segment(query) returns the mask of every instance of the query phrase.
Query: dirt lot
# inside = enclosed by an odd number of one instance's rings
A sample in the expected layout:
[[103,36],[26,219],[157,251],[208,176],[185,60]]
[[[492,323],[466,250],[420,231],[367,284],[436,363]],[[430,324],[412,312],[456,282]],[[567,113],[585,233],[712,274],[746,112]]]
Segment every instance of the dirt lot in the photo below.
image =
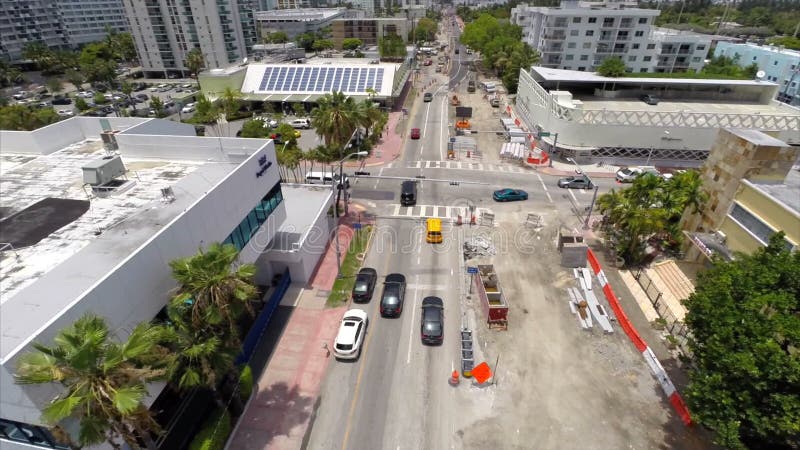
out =
[[[492,365],[500,358],[494,386],[472,389],[483,404],[464,410],[461,429],[457,433],[462,442],[455,448],[484,449],[694,449],[707,448],[704,441],[685,428],[670,407],[643,359],[616,324],[614,334],[605,335],[597,326],[591,331],[582,330],[567,304],[567,286],[578,286],[571,269],[561,268],[555,243],[558,224],[550,223],[538,233],[518,233],[523,220],[522,213],[509,212],[498,216],[501,222],[489,232],[497,248],[496,256],[469,261],[469,265],[490,262],[494,264],[510,307],[508,331],[488,330],[482,322],[483,316],[473,296],[468,314],[475,318],[476,341],[487,361]],[[466,235],[475,232],[465,229]]]

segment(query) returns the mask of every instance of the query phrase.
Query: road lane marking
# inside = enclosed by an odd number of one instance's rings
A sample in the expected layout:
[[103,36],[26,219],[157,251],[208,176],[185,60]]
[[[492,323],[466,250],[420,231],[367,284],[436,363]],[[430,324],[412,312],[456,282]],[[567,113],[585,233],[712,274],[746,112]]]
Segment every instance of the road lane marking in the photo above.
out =
[[395,216],[399,216],[400,210],[401,205],[395,205],[394,211],[393,214]]
[[553,201],[548,189],[541,176],[537,173],[536,172],[536,177],[538,178],[547,197],[550,202],[553,203]]
[[[378,185],[380,181],[380,178],[377,178],[375,182],[374,189],[377,189]],[[378,175],[379,177],[382,176],[382,171],[383,173],[384,168],[381,168]]]
[[423,127],[422,135],[423,139],[426,135],[428,120],[430,109],[431,103],[428,103],[426,110],[425,121],[425,123]]
[[568,189],[568,191],[571,196],[576,204],[577,204],[578,201],[572,189]]
[[407,207],[405,216],[411,216],[413,212],[413,207]]
[[[419,290],[415,288],[414,301],[411,313],[412,313],[412,319],[410,323],[409,337],[407,357],[407,365],[410,364],[412,343],[413,339],[413,332],[415,320],[415,313],[417,309],[416,306],[418,303]],[[416,284],[419,284],[419,275],[415,275],[415,280]],[[420,250],[419,248],[421,258],[421,247]],[[419,265],[419,258],[418,263]]]
[[441,133],[439,141],[440,145],[440,159],[443,160],[445,159],[443,147],[444,140],[448,133],[446,121],[447,101],[446,95],[442,102],[441,126],[442,128]]

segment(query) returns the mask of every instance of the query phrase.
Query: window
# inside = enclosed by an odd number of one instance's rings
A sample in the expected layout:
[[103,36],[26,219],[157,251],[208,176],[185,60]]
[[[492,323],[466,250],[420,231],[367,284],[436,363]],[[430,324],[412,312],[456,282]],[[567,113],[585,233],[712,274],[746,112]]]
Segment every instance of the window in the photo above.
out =
[[696,45],[696,50],[705,50],[705,45],[698,45],[697,47]]
[[575,23],[581,23],[581,17],[573,17],[573,18],[572,22]]
[[639,18],[638,21],[639,24],[647,24],[647,20],[649,20],[646,18]]
[[578,67],[578,71],[585,71],[586,69],[586,67],[580,66],[582,67]]
[[[768,245],[770,237],[777,232],[775,230],[737,203],[735,203],[729,215],[732,219],[749,232],[764,245]],[[784,238],[784,244],[788,250],[792,249],[793,245]]]
[[636,56],[629,56],[628,59],[629,62],[635,62],[637,58]]
[[570,30],[570,36],[578,36],[579,34],[579,30]]
[[23,443],[42,448],[59,449],[69,449],[69,446],[58,443],[52,435],[45,428],[8,420],[0,419],[0,439]]
[[757,57],[758,56],[753,56],[752,59],[752,61],[756,61]]
[[252,209],[224,241],[224,243],[236,246],[238,250],[242,250],[256,232],[261,225],[263,225],[271,214],[283,200],[280,184],[276,184],[262,199],[256,207]]
[[634,49],[635,50],[640,48],[640,44],[636,43],[632,44],[632,49]]
[[592,44],[590,43],[592,42],[586,42],[582,44],[583,49],[590,49]]
[[576,43],[574,42],[570,42],[567,44],[567,48],[573,49],[576,48]]
[[778,65],[778,61],[774,61],[773,65],[776,66]]
[[580,61],[587,61],[588,59],[588,55],[580,55]]
[[594,32],[593,30],[588,30],[585,32],[585,36],[593,36]]
[[604,18],[603,22],[603,26],[606,27],[610,27],[614,25],[614,18],[606,17],[608,18]]
[[647,73],[648,71],[648,69],[646,68],[641,68],[640,71],[642,73]]
[[692,62],[701,62],[702,58],[700,57],[693,57],[692,60]]
[[647,62],[651,61],[652,57],[650,56],[644,56],[643,59],[643,61]]
[[570,54],[566,54],[568,55],[565,55],[565,60],[570,61],[574,59],[574,55]]
[[635,36],[638,37],[642,37],[643,35],[643,31],[639,30],[640,31],[635,31]]
[[588,23],[592,24],[597,22],[597,18],[595,17],[591,17],[588,19]]

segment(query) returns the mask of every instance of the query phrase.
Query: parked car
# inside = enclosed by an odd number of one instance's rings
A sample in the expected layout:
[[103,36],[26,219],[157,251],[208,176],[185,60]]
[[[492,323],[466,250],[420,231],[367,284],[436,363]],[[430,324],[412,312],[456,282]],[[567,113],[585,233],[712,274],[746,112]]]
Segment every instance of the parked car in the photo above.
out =
[[180,85],[181,88],[186,89],[190,89],[194,86],[190,83],[188,83]]
[[377,271],[372,268],[362,268],[357,274],[352,292],[352,296],[353,302],[362,303],[368,302],[371,300],[377,279]]
[[493,200],[500,202],[515,201],[528,200],[528,194],[526,191],[507,188],[499,190],[493,192]]
[[267,116],[259,116],[255,117],[256,120],[260,120],[264,122],[264,125],[270,128],[276,128],[279,124],[277,120],[274,119]]
[[406,285],[406,280],[403,274],[393,273],[386,276],[385,282],[380,304],[380,312],[382,317],[398,317],[401,315],[404,301],[404,297]]
[[13,95],[12,98],[15,100],[22,100],[26,98],[28,94],[28,92],[26,91],[19,91],[19,92]]
[[558,187],[562,188],[583,189],[592,189],[594,186],[589,178],[584,175],[579,175],[577,176],[573,176],[562,178],[558,180]]
[[74,112],[71,110],[63,109],[61,110],[57,110],[56,112],[58,116],[65,117],[70,117],[74,116]]
[[621,169],[617,171],[615,177],[617,181],[624,183],[633,182],[637,177],[646,173],[652,173],[656,175],[661,175],[656,168],[651,166],[646,166],[644,167],[630,167]]
[[432,65],[432,60],[430,59],[426,59],[423,63],[424,66],[428,66]]
[[334,343],[333,353],[336,358],[342,360],[352,360],[357,359],[360,355],[368,323],[367,313],[360,309],[352,309],[345,312],[336,337]]
[[433,94],[431,92],[427,92],[424,94],[423,101],[426,102],[431,102],[433,98]]
[[490,105],[493,107],[499,107],[500,105],[500,101],[499,99],[495,97],[490,100]]
[[135,97],[138,99],[145,101],[149,99],[148,95],[146,94],[137,94]]
[[181,108],[181,113],[190,113],[195,111],[195,103],[189,103],[185,105],[184,105],[182,109]]
[[444,333],[443,329],[444,325],[443,300],[437,297],[431,296],[423,299],[422,303],[421,326],[421,340],[423,344],[442,344]]
[[412,128],[411,131],[410,135],[411,139],[420,139],[421,135],[421,130],[418,128]]
[[67,105],[72,104],[72,100],[70,98],[66,97],[58,97],[53,99],[52,104],[55,105]]
[[306,118],[297,118],[299,119],[294,119],[289,122],[289,123],[293,128],[308,129],[312,126],[311,125],[310,119]]
[[79,91],[77,95],[78,97],[87,98],[93,98],[94,96],[94,92],[92,91]]
[[649,94],[645,94],[640,96],[640,100],[644,102],[649,105],[658,105],[658,104],[660,100],[659,98]]

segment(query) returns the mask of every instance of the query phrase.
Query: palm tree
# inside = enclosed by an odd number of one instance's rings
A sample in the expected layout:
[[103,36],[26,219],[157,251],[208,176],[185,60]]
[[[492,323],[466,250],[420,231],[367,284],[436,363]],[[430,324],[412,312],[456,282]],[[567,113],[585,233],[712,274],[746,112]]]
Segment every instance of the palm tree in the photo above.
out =
[[373,126],[379,123],[385,114],[378,108],[374,104],[372,100],[368,98],[358,104],[361,121],[360,125],[366,129],[366,133],[365,137],[369,136],[371,130],[374,131],[379,132],[379,130],[373,130]]
[[60,384],[67,392],[58,396],[44,409],[42,419],[53,426],[70,417],[78,418],[79,422],[78,443],[83,447],[108,441],[114,448],[121,449],[120,439],[133,448],[140,448],[139,441],[148,442],[148,448],[155,448],[150,434],[160,432],[160,428],[143,402],[147,395],[147,383],[165,379],[166,354],[158,344],[160,329],[146,323],[138,324],[124,342],[110,342],[110,332],[104,320],[92,314],[87,314],[68,327],[59,332],[52,347],[33,343],[36,351],[25,354],[19,359],[15,381],[19,384]]
[[183,305],[192,305],[188,315],[193,326],[200,327],[208,325],[219,327],[227,326],[230,331],[230,337],[238,342],[237,318],[245,311],[252,311],[249,302],[257,292],[252,280],[255,274],[255,266],[251,264],[244,264],[234,267],[238,254],[236,247],[230,244],[212,243],[205,252],[201,249],[195,256],[176,259],[169,263],[175,279],[180,285],[177,290],[177,294],[170,302],[171,306],[179,308]]
[[187,68],[193,77],[197,80],[199,72],[205,67],[205,59],[201,49],[197,47],[195,47],[187,53],[186,58],[184,64]]
[[164,331],[163,338],[173,353],[173,357],[170,361],[167,371],[168,376],[180,390],[186,391],[201,387],[210,389],[217,394],[217,387],[224,376],[233,368],[235,359],[240,350],[227,336],[215,334],[221,330],[211,327],[196,327],[190,321],[186,320],[189,305],[168,306],[168,323],[164,325]]
[[341,150],[355,130],[363,121],[355,100],[340,91],[323,95],[317,102],[317,107],[311,111],[312,125],[316,128],[316,133],[324,139],[326,146]]
[[226,87],[221,97],[222,103],[222,107],[225,114],[227,120],[233,120],[233,116],[238,112],[241,105],[240,99],[242,96],[241,92],[231,88],[232,87]]

